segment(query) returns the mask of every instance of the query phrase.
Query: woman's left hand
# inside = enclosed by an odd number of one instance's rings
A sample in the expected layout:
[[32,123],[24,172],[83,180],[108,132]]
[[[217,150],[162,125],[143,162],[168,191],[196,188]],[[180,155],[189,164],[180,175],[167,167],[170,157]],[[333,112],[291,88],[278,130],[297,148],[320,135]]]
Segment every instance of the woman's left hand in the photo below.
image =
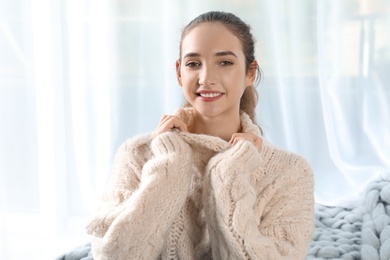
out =
[[233,134],[229,142],[231,145],[235,145],[238,141],[243,140],[251,142],[257,149],[260,149],[263,141],[262,138],[254,134],[250,133],[237,133]]

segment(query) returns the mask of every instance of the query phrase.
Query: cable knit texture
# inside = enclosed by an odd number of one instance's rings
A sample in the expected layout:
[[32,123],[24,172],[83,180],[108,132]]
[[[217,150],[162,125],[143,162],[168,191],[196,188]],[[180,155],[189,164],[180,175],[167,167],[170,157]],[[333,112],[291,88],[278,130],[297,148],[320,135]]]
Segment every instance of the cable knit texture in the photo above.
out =
[[313,233],[312,240],[308,254],[308,259],[327,259],[386,260],[390,259],[390,174],[386,173],[378,179],[371,182],[368,186],[366,191],[362,193],[361,201],[355,207],[351,208],[333,207],[316,204],[315,211],[315,229]]
[[[256,149],[250,142],[242,141],[231,147],[229,143],[217,137],[172,131],[160,135],[154,139],[147,135],[137,136],[124,143],[117,152],[110,182],[97,212],[87,225],[87,232],[91,234],[92,252],[95,259],[235,259],[305,259],[312,234],[314,217],[313,182],[312,169],[302,157],[277,148],[264,139],[261,150]],[[249,132],[260,135],[259,128],[251,122],[249,116],[244,113],[240,116],[243,132]],[[175,114],[188,124],[192,123],[191,109],[181,109]]]

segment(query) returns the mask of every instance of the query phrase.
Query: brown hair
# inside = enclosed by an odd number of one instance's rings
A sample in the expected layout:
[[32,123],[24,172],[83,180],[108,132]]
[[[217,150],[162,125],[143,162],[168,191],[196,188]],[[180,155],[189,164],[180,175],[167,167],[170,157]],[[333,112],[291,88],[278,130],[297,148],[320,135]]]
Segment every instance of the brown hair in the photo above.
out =
[[[246,60],[246,73],[251,69],[252,63],[255,59],[255,39],[251,32],[251,27],[234,14],[226,12],[212,11],[200,15],[194,19],[183,29],[180,42],[180,50],[179,57],[181,60],[181,43],[188,32],[195,27],[200,24],[208,22],[220,22],[240,40]],[[255,114],[255,110],[258,100],[258,94],[254,85],[246,87],[240,102],[240,110],[248,114],[254,123],[256,123]],[[261,69],[257,66],[256,68],[257,72],[255,84],[258,84],[261,78]],[[185,106],[189,106],[188,102]]]

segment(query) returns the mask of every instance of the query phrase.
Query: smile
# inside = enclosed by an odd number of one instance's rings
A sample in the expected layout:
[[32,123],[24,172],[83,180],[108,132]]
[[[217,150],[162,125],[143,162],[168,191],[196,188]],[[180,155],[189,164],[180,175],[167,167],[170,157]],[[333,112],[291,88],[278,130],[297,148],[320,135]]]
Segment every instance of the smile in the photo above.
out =
[[223,94],[221,93],[199,93],[198,95],[202,97],[209,98],[214,98],[218,96],[220,96]]
[[217,100],[221,98],[225,93],[221,92],[205,91],[200,91],[196,93],[196,94],[201,101],[206,102],[212,102]]

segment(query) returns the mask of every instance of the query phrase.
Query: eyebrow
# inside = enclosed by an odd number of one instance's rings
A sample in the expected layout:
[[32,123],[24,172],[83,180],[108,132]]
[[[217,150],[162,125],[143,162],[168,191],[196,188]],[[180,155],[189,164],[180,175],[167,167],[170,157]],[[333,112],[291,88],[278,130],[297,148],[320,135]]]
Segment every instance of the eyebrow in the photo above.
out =
[[[215,56],[219,56],[217,57],[224,56],[228,56],[230,55],[236,57],[238,56],[234,53],[230,51],[223,51],[215,53]],[[202,56],[198,53],[192,52],[185,54],[183,58],[183,59],[189,57],[198,57]]]
[[219,56],[226,56],[231,55],[236,57],[238,56],[234,53],[230,51],[221,51],[223,52],[218,52],[214,55]]

